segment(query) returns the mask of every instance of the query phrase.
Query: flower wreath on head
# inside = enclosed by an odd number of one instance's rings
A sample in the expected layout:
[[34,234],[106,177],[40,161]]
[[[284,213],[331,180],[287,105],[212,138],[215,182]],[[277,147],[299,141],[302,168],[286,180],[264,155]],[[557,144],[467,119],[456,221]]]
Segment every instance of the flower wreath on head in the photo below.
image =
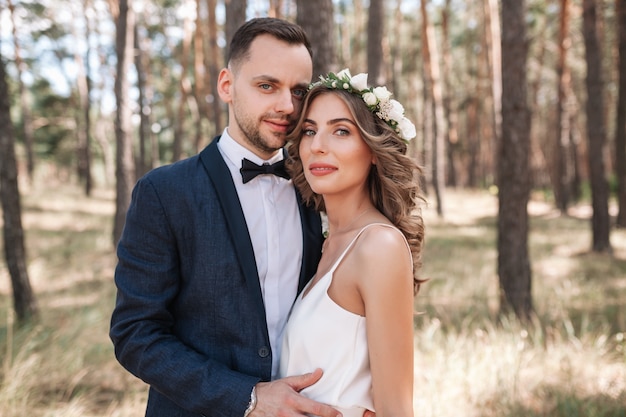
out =
[[416,136],[416,130],[414,125],[408,118],[404,116],[404,108],[397,100],[391,99],[392,93],[388,91],[385,86],[369,87],[367,84],[368,73],[362,73],[352,76],[348,69],[344,69],[336,74],[331,72],[326,76],[320,76],[320,80],[312,84],[309,89],[319,85],[327,86],[327,88],[344,90],[351,93],[359,95],[367,105],[371,112],[384,121],[407,143]]

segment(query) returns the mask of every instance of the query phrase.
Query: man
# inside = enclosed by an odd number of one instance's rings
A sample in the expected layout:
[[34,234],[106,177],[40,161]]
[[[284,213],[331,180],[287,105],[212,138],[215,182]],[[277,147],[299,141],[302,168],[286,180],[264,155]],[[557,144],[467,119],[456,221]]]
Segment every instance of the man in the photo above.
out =
[[110,331],[117,358],[124,367],[150,385],[146,416],[207,416],[252,417],[313,414],[325,417],[337,417],[338,411],[299,395],[300,390],[315,383],[321,376],[320,369],[304,375],[272,380],[277,368],[282,331],[295,296],[313,274],[319,261],[322,239],[319,215],[302,206],[291,182],[282,176],[268,175],[250,177],[256,163],[279,175],[284,173],[272,164],[282,161],[286,135],[300,110],[300,102],[312,77],[311,49],[305,34],[300,27],[278,19],[264,18],[248,21],[234,36],[229,50],[228,67],[219,72],[218,93],[229,106],[229,127],[197,156],[152,171],[136,183],[118,251],[119,260],[115,275],[118,294]]

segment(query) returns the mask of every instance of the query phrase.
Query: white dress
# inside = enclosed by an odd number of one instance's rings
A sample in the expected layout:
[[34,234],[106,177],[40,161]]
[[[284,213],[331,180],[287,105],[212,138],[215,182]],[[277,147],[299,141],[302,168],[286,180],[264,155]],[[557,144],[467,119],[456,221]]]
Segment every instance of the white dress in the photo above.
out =
[[337,305],[327,294],[334,272],[364,230],[375,224],[396,229],[392,226],[380,223],[373,223],[360,230],[326,274],[307,292],[310,282],[296,299],[286,326],[283,340],[279,371],[280,377],[305,374],[319,367],[324,371],[322,378],[315,384],[300,392],[307,397],[332,406],[343,413],[343,417],[362,417],[364,410],[374,410],[365,317],[350,312]]

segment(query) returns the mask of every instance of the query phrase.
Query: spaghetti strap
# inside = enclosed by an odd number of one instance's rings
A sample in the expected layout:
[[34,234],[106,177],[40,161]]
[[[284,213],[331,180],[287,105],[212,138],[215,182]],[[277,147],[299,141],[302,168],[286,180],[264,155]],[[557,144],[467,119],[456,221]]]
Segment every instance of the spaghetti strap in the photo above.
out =
[[384,223],[371,223],[366,225],[362,228],[359,231],[347,246],[326,274],[334,274],[334,272],[341,262],[345,256],[363,232],[371,226],[375,226],[377,225],[390,228],[397,231],[401,234],[409,252],[409,255],[411,255],[410,247],[404,236],[400,230],[395,226]]
[[[372,226],[381,226],[393,229],[400,233],[405,243],[410,256],[412,256],[409,245],[401,231],[396,226],[383,223],[371,223],[364,226],[353,238],[343,251],[340,256],[336,259],[332,265],[319,280],[315,281],[313,279],[309,281],[298,297],[303,299],[308,296],[308,293],[316,287],[321,286],[327,289],[330,285],[333,279],[335,270],[336,270],[346,255],[353,246],[357,240],[365,230]],[[326,278],[330,276],[330,280]]]

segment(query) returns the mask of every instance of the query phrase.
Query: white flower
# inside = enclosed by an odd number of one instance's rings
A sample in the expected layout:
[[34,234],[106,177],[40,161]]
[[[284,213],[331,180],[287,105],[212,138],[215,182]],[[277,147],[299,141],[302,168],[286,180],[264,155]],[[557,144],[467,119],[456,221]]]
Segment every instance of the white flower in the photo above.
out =
[[373,106],[377,104],[378,100],[374,93],[370,92],[366,92],[362,97],[365,102],[368,106]]
[[356,90],[361,91],[367,89],[367,80],[368,74],[366,73],[360,73],[351,78],[350,83],[352,87]]
[[359,96],[368,107],[371,112],[390,126],[401,139],[407,142],[416,136],[416,129],[413,123],[409,119],[404,116],[405,109],[397,100],[391,99],[392,93],[384,86],[380,86],[373,88],[368,87],[367,83],[368,73],[360,73],[352,77],[347,67],[336,74],[330,73],[326,76],[320,75],[320,81],[311,85],[309,89],[320,85],[332,89],[339,89],[344,90]]
[[407,118],[403,117],[398,123],[398,128],[400,131],[400,136],[407,141],[413,139],[416,135],[416,129],[413,123]]
[[391,93],[389,92],[385,86],[381,86],[373,88],[373,92],[379,100],[384,101],[389,100],[390,96],[391,98]]
[[336,74],[339,79],[345,79],[347,78],[348,80],[352,78],[350,72],[348,68],[345,68]]
[[390,121],[390,115],[389,117],[390,112],[392,109],[392,104],[388,101],[380,101],[378,104],[378,109],[379,109],[376,113],[378,117],[388,122]]
[[389,109],[387,114],[389,118],[398,122],[402,120],[404,116],[404,109],[402,105],[396,100],[393,99],[389,101],[391,105]]

